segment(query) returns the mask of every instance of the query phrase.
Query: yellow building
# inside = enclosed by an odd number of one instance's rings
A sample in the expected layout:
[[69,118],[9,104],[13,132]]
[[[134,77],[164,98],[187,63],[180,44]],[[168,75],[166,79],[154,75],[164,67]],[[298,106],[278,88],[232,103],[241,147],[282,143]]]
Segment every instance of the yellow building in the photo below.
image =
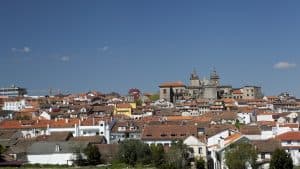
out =
[[136,103],[122,103],[120,104],[116,104],[114,112],[114,115],[122,115],[131,116],[132,114],[133,109],[137,108],[136,107]]

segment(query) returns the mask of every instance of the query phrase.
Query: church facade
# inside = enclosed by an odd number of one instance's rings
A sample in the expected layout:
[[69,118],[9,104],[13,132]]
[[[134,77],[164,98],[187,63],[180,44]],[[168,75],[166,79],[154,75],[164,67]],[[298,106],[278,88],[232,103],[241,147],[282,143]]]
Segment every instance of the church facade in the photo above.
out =
[[243,99],[256,99],[264,97],[261,90],[261,87],[255,86],[246,86],[239,88],[233,88],[229,85],[220,85],[220,78],[215,68],[210,74],[209,80],[205,78],[201,79],[195,70],[190,74],[189,85],[185,85],[181,82],[169,82],[163,83],[159,85],[160,89],[160,99],[163,99],[167,101],[175,103],[177,100],[188,99],[206,99],[211,101],[224,98]]

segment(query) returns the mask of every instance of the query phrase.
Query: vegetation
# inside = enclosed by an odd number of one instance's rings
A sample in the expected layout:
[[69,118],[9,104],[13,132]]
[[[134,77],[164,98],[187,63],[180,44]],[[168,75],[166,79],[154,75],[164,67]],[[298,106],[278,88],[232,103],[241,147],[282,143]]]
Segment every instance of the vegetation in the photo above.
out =
[[249,164],[252,168],[256,168],[257,153],[255,149],[251,144],[247,143],[238,143],[240,144],[233,145],[231,149],[225,152],[225,157],[226,161],[225,162],[229,169],[244,169],[248,168]]
[[152,144],[150,147],[152,158],[152,162],[154,166],[158,168],[164,164],[165,162],[164,158],[165,154],[163,145],[161,144],[157,144],[159,145]]
[[142,106],[143,102],[141,99],[137,99],[135,102],[137,106]]
[[150,100],[153,102],[159,100],[160,96],[159,98],[159,94],[153,94],[150,96]]
[[166,153],[165,158],[165,162],[162,167],[164,169],[182,169],[189,168],[190,166],[190,153],[188,148],[187,145],[183,144],[183,142],[181,139],[180,141],[174,142],[172,144],[170,150]]
[[292,169],[293,167],[293,162],[291,157],[290,154],[286,153],[285,150],[281,149],[277,149],[273,152],[272,157],[270,164],[270,169]]
[[150,164],[151,162],[151,151],[148,145],[138,140],[124,140],[120,145],[119,152],[118,154],[120,162],[134,166],[139,163],[144,164]]
[[206,165],[205,160],[202,158],[198,159],[195,161],[195,163],[196,169],[205,169],[206,167],[205,168]]
[[101,154],[100,153],[98,149],[95,145],[89,144],[84,150],[84,154],[86,155],[87,159],[87,163],[90,165],[95,165],[100,163]]

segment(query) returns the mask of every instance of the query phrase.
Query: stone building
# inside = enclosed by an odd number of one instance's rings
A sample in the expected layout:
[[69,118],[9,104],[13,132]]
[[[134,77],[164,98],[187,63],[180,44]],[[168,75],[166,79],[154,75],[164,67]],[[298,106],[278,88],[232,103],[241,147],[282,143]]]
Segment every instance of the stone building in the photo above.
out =
[[190,77],[190,85],[187,87],[188,91],[188,95],[192,98],[196,99],[198,98],[202,98],[212,100],[214,100],[218,98],[218,94],[219,80],[220,79],[218,74],[217,73],[214,69],[210,75],[210,79],[208,80],[204,78],[201,80],[197,74],[195,70],[194,70]]
[[255,86],[244,86],[240,88],[234,88],[230,85],[220,85],[220,78],[218,74],[215,69],[211,73],[209,79],[204,78],[200,79],[195,69],[191,74],[189,80],[190,82],[188,86],[186,86],[181,82],[170,82],[164,83],[160,85],[160,98],[173,103],[177,100],[186,99],[186,98],[193,99],[206,99],[210,101],[213,101],[217,99],[227,98],[240,99],[256,99],[264,97],[261,90],[261,87]]
[[160,90],[160,99],[163,99],[170,102],[175,103],[177,99],[178,100],[184,99],[183,98],[184,94],[186,91],[186,87],[182,82],[178,81],[179,82],[167,82],[163,83],[159,86]]

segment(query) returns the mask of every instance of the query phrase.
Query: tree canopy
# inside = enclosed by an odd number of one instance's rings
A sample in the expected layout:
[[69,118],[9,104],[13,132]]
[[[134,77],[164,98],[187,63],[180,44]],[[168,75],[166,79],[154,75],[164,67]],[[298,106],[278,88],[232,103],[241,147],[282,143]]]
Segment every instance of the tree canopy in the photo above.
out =
[[225,152],[225,157],[226,161],[225,162],[229,169],[244,169],[248,168],[247,166],[251,165],[252,168],[256,168],[257,153],[256,150],[253,145],[252,145],[248,143],[240,143],[232,146],[232,148]]
[[170,149],[166,154],[165,158],[166,162],[163,168],[174,169],[180,169],[189,168],[190,164],[190,160],[191,160],[190,156],[190,152],[187,145],[184,144],[182,140],[180,140],[176,142],[173,142]]
[[93,165],[99,164],[100,162],[101,155],[98,149],[95,145],[90,144],[84,149],[84,153],[87,157],[87,160],[88,164]]
[[151,151],[148,145],[144,143],[139,140],[135,140],[131,139],[132,140],[126,140],[120,143],[119,151],[118,156],[119,154],[119,159],[120,161],[130,165],[134,166],[138,163],[147,164],[151,163]]
[[277,149],[273,152],[270,164],[270,169],[292,169],[293,167],[293,162],[291,157],[290,154],[286,153],[285,150],[281,149]]

